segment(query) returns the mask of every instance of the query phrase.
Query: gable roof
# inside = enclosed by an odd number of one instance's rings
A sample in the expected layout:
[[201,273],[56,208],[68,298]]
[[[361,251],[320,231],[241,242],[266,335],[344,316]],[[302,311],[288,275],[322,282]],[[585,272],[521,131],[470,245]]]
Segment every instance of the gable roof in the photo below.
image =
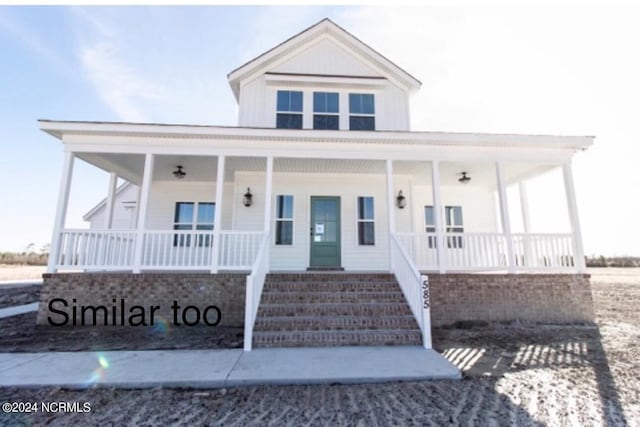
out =
[[[84,221],[91,221],[91,218],[101,211],[106,208],[107,198],[104,198],[82,217]],[[127,181],[123,182],[116,190],[114,196],[117,197],[126,189],[133,184]]]
[[329,34],[353,50],[367,61],[383,71],[411,91],[416,90],[421,86],[421,82],[406,71],[328,18],[324,19],[295,35],[262,54],[256,57],[230,72],[227,76],[235,97],[239,100],[240,83],[241,81],[257,74],[288,55],[324,35]]

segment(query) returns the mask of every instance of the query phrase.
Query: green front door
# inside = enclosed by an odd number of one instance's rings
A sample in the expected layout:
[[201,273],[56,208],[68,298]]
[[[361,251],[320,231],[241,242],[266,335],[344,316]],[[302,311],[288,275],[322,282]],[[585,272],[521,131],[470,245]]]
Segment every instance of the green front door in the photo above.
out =
[[311,197],[311,233],[310,256],[310,267],[321,267],[334,268],[341,267],[340,226],[340,197]]

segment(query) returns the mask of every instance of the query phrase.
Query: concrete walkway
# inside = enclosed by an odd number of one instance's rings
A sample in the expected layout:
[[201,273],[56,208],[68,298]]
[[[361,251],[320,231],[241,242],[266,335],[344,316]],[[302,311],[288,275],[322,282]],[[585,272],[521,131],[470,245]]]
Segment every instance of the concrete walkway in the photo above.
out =
[[399,347],[351,347],[260,349],[245,353],[240,349],[228,350],[114,351],[96,352],[4,353],[0,353],[0,386],[40,387],[45,386],[58,386],[72,388],[83,388],[93,386],[103,386],[127,388],[174,387],[215,388],[245,385],[274,384],[371,383],[403,380],[460,379],[461,375],[458,369],[437,352],[416,347]]
[[0,309],[0,318],[4,318],[21,314],[31,312],[37,311],[39,302],[32,303],[18,306],[7,307],[7,308]]

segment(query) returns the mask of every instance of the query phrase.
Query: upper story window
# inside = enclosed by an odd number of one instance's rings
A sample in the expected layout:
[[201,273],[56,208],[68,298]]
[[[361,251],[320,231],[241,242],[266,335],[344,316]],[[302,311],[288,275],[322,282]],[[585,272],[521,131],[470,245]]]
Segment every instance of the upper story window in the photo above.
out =
[[375,130],[375,119],[374,96],[373,94],[361,94],[351,93],[349,96],[349,130]]
[[303,106],[303,93],[300,91],[284,91],[277,91],[277,105],[276,128],[293,129],[302,129],[303,115],[302,116]]
[[337,92],[313,92],[313,129],[324,129],[339,130],[339,97]]

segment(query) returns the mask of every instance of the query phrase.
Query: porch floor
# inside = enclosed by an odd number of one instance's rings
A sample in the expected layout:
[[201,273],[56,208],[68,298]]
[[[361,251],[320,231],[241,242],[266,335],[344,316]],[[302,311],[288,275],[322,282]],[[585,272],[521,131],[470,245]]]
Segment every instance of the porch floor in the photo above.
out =
[[0,353],[0,386],[36,387],[57,386],[72,388],[84,388],[92,386],[131,388],[174,387],[212,388],[269,384],[288,384],[377,383],[395,381],[439,379],[461,379],[460,371],[436,351],[414,346],[395,347],[284,348],[258,349],[248,353],[238,350],[115,351],[101,352],[99,356],[95,352]]

